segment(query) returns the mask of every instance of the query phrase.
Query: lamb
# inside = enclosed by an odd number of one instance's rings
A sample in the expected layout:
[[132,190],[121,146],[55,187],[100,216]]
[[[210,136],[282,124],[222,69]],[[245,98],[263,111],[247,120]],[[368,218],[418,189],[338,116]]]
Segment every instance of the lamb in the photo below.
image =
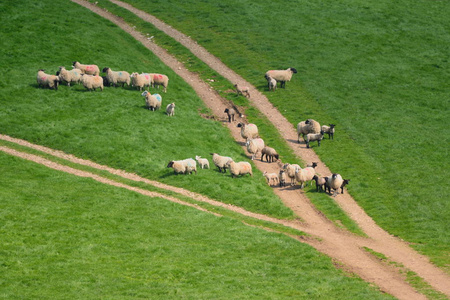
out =
[[160,95],[158,94],[151,94],[147,91],[145,91],[140,95],[145,97],[146,107],[150,110],[154,111],[160,108],[162,103],[162,99]]
[[71,83],[79,83],[81,79],[81,75],[82,73],[80,69],[75,69],[77,68],[70,70],[66,70],[64,66],[60,66],[59,69],[59,70],[56,74],[58,77],[59,75],[60,80],[66,82],[69,87]]
[[237,84],[236,84],[233,86],[237,89],[236,90],[237,95],[241,94],[246,97],[249,98],[250,98],[249,87],[245,86],[240,86]]
[[296,178],[295,176],[295,172],[297,168],[299,168],[301,167],[297,164],[291,164],[287,163],[283,165],[282,170],[284,170],[286,174],[291,180],[291,185],[292,187],[295,183]]
[[173,103],[171,103],[167,105],[166,108],[166,114],[169,116],[174,116],[175,104]]
[[340,174],[335,173],[330,176],[328,176],[326,184],[326,189],[324,190],[328,189],[328,190],[331,195],[331,189],[335,190],[332,196],[335,197],[338,193],[339,187],[340,189],[344,181]]
[[350,179],[343,179],[343,182],[341,186],[341,194],[344,194],[344,187],[348,184],[349,184]]
[[57,90],[58,89],[58,85],[60,81],[60,80],[59,76],[54,75],[46,74],[43,69],[40,69],[37,74],[37,81],[38,87],[50,87],[48,88]]
[[320,146],[321,140],[322,140],[324,136],[324,132],[322,131],[318,134],[310,133],[306,135],[305,141],[308,149],[309,147],[310,149],[310,142],[315,141],[319,142],[318,143],[318,146]]
[[82,74],[81,78],[81,82],[85,88],[86,88],[90,91],[95,91],[99,87],[102,92],[104,87],[103,82],[103,78],[100,76],[96,75],[92,75]]
[[153,82],[152,77],[148,74],[138,74],[137,72],[133,72],[135,73],[132,73],[130,77],[131,77],[132,85],[134,87],[138,87],[141,92],[143,88],[151,86]]
[[278,174],[274,173],[267,173],[267,171],[266,170],[263,174],[264,177],[265,175],[268,184],[270,185],[268,186],[277,185],[279,182]]
[[279,172],[279,183],[280,187],[286,186],[286,173],[282,168]]
[[261,156],[261,161],[263,161],[263,158],[265,154],[266,156],[266,161],[269,162],[273,162],[278,160],[279,159],[279,155],[274,148],[273,148],[266,146],[261,150],[262,155]]
[[286,81],[290,81],[292,77],[293,74],[297,73],[297,70],[294,68],[289,68],[285,70],[271,70],[266,72],[265,77],[268,81],[268,77],[270,77],[274,79],[278,82],[280,82],[280,86],[281,88],[285,88]]
[[235,121],[235,117],[236,111],[232,108],[226,108],[224,112],[225,113],[228,115],[228,119],[231,124],[231,121]]
[[162,74],[150,73],[142,73],[146,75],[150,75],[150,76],[152,80],[151,86],[154,87],[157,85],[158,85],[158,89],[160,85],[163,86],[163,91],[166,92],[168,85],[169,80],[168,76]]
[[212,155],[213,163],[219,168],[219,172],[221,172],[225,173],[227,168],[227,164],[229,161],[233,161],[234,160],[230,157],[222,156],[216,153],[209,153]]
[[205,158],[201,158],[201,156],[195,156],[196,161],[198,162],[201,169],[208,169],[210,168],[209,161]]
[[237,163],[231,160],[232,161],[228,161],[226,166],[230,169],[230,172],[232,177],[236,177],[239,175],[251,174],[249,175],[252,176],[253,176],[252,172],[252,168],[250,164],[250,163],[242,161]]
[[245,139],[245,140],[250,139],[257,138],[258,136],[258,127],[254,124],[248,124],[240,123],[236,126],[241,128],[241,137]]
[[328,134],[328,138],[330,139],[334,139],[335,125],[333,124],[329,124],[329,126],[325,125],[322,126],[322,130],[323,132]]
[[316,186],[316,190],[318,193],[320,189],[320,191],[325,191],[326,189],[326,185],[328,177],[318,177],[316,174],[313,178],[313,180],[315,180]]
[[174,172],[174,173],[179,174],[179,173],[190,174],[194,171],[197,175],[197,170],[196,161],[191,158],[186,159],[178,161],[170,161],[168,165],[167,164],[167,168],[173,168]]
[[270,76],[266,76],[267,82],[268,80],[268,85],[269,91],[275,91],[277,87],[277,81],[273,78]]
[[246,143],[247,148],[248,152],[252,154],[252,155],[251,159],[254,160],[257,154],[258,153],[262,151],[262,150],[265,146],[264,142],[261,138],[258,138],[254,139],[248,139]]
[[299,182],[301,183],[300,188],[301,189],[303,189],[305,181],[311,181],[313,178],[315,174],[315,169],[311,167],[307,167],[303,169],[299,167],[295,169],[295,179]]
[[74,61],[73,64],[73,68],[80,69],[83,74],[94,75],[99,75],[100,73],[99,67],[96,65],[86,65],[82,64],[77,61]]
[[126,83],[129,87],[131,79],[131,78],[129,73],[125,71],[112,71],[110,68],[106,67],[101,71],[105,73],[106,73],[106,78],[108,79],[109,85],[113,84],[115,88],[117,83],[122,83],[122,88]]
[[304,136],[310,133],[320,133],[321,129],[320,124],[316,121],[312,119],[308,119],[305,121],[299,122],[297,125],[298,143],[300,143],[300,136],[301,134],[304,139],[306,137]]

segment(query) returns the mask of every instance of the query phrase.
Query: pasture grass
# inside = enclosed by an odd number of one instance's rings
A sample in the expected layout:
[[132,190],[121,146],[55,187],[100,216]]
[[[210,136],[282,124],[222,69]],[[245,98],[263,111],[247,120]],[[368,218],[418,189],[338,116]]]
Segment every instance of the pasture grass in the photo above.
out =
[[450,135],[446,120],[449,116],[449,62],[448,57],[450,41],[448,11],[448,1],[379,1],[374,3],[358,0],[347,0],[330,3],[292,1],[288,3],[277,1],[258,3],[250,1],[171,1],[169,10],[165,1],[127,0],[135,7],[147,11],[188,35],[262,91],[267,90],[263,75],[267,70],[294,67],[299,71],[285,89],[279,89],[274,93],[266,93],[271,102],[280,110],[293,125],[307,118],[314,118],[322,124],[337,123],[335,141],[324,140],[322,147],[314,149],[331,170],[352,179],[348,189],[354,198],[377,223],[391,233],[412,243],[412,247],[429,256],[434,263],[448,271],[450,236],[448,230],[450,206],[447,180],[449,167],[448,148]]
[[[0,67],[4,70],[0,75],[1,96],[0,127],[3,133],[49,147],[116,168],[133,172],[141,176],[178,186],[206,195],[214,199],[239,206],[249,210],[281,218],[292,218],[293,214],[270,189],[259,171],[255,170],[254,177],[231,178],[230,174],[221,174],[216,169],[200,170],[197,175],[186,176],[173,174],[173,170],[166,168],[169,161],[188,158],[197,155],[211,159],[210,152],[215,152],[232,157],[236,160],[248,160],[243,150],[232,138],[225,126],[219,122],[201,117],[199,112],[206,110],[204,104],[187,84],[148,50],[114,25],[93,13],[73,3],[66,5],[44,1],[35,4],[31,2],[2,3],[2,15],[5,21],[2,25],[1,40],[4,51],[0,55]],[[166,116],[163,109],[152,113],[144,108],[144,101],[139,91],[130,87],[120,88],[105,88],[103,92],[88,92],[80,84],[71,87],[60,86],[58,91],[37,88],[36,75],[38,69],[43,68],[49,73],[55,73],[60,65],[69,67],[75,59],[83,63],[97,63],[101,69],[106,66],[116,70],[163,73],[169,75],[170,81],[167,93],[162,93],[163,104],[176,102],[176,116],[172,118]],[[84,22],[79,22],[79,15],[85,16]]]
[[219,217],[161,199],[146,197],[137,193],[57,171],[0,152],[0,169],[4,186],[0,190],[0,297],[7,299],[49,298],[53,299],[136,298],[154,299],[158,298],[173,299],[186,298],[207,299],[252,298],[322,298],[345,299],[352,298],[393,299],[358,278],[348,277],[333,266],[331,259],[310,247],[284,235],[244,225],[239,221],[224,217]]

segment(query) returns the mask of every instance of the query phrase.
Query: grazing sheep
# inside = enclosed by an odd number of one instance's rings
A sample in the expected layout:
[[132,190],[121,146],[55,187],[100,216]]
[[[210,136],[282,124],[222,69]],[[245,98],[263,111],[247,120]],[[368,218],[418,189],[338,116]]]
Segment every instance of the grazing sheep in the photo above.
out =
[[99,67],[96,65],[86,65],[82,64],[77,61],[74,61],[73,64],[73,68],[80,69],[83,74],[94,75],[99,75],[100,73]]
[[60,66],[59,69],[59,71],[55,74],[60,77],[60,81],[62,81],[66,82],[69,87],[71,83],[79,83],[81,79],[81,75],[82,73],[80,69],[75,69],[77,68],[70,70],[66,70],[64,66]]
[[286,174],[285,170],[281,169],[279,172],[279,183],[280,187],[285,187],[286,185]]
[[201,169],[208,169],[210,168],[209,161],[205,158],[201,158],[201,156],[195,156],[196,161],[198,162]]
[[112,71],[110,68],[106,67],[102,70],[102,72],[106,73],[106,78],[108,79],[109,85],[113,84],[115,88],[117,84],[121,83],[123,87],[126,83],[129,87],[131,79],[131,78],[129,73],[125,71]]
[[278,174],[274,173],[267,173],[267,171],[266,170],[263,174],[264,177],[265,175],[268,184],[270,185],[268,186],[277,185],[279,182]]
[[190,174],[194,171],[197,175],[197,170],[196,161],[191,158],[186,159],[178,161],[170,161],[168,165],[167,164],[167,168],[173,168],[174,172],[174,173],[179,174],[179,173]]
[[319,142],[318,143],[318,146],[320,146],[321,140],[322,140],[324,136],[324,132],[322,131],[318,134],[310,133],[306,135],[305,141],[308,149],[309,147],[310,149],[310,142],[315,141]]
[[169,116],[174,116],[175,104],[176,103],[171,103],[167,105],[166,108],[166,114]]
[[315,169],[311,167],[307,167],[303,169],[299,167],[295,169],[295,179],[299,182],[301,183],[300,188],[301,189],[303,189],[305,181],[311,181],[313,178],[315,174]]
[[250,98],[249,87],[245,86],[240,86],[237,84],[236,84],[233,86],[237,89],[236,90],[237,95],[241,94],[246,97],[249,98]]
[[305,121],[299,122],[297,125],[298,143],[300,143],[300,136],[301,134],[304,139],[306,137],[304,136],[310,133],[320,133],[321,129],[320,124],[316,121],[312,119],[308,119]]
[[248,139],[246,143],[247,149],[250,154],[252,154],[252,155],[251,159],[254,160],[257,154],[257,153],[261,152],[265,145],[264,141],[260,138],[255,138],[257,139]]
[[168,85],[169,80],[168,76],[162,74],[152,73],[142,73],[151,77],[151,85],[153,88],[157,85],[159,90],[159,85],[163,86],[163,91],[166,92]]
[[228,115],[228,119],[230,123],[233,121],[235,121],[235,117],[236,111],[232,108],[226,108],[224,112],[225,113]]
[[99,87],[102,92],[104,87],[103,82],[103,78],[100,76],[96,75],[92,75],[82,74],[81,79],[82,80],[80,80],[84,87],[90,91],[95,91]]
[[332,196],[335,197],[339,192],[339,187],[340,189],[344,181],[340,174],[335,173],[330,176],[328,176],[325,190],[329,189],[328,190],[331,195],[331,189],[335,190]]
[[279,159],[279,155],[274,148],[273,148],[266,146],[261,150],[262,155],[261,156],[261,161],[263,161],[263,158],[265,154],[266,156],[266,161],[269,162],[274,162],[278,160]]
[[134,87],[138,87],[141,92],[143,88],[151,86],[153,82],[152,77],[148,74],[138,74],[137,72],[133,72],[135,73],[132,73],[130,77],[131,77],[132,86]]
[[318,177],[316,174],[313,178],[314,181],[315,179],[316,186],[316,190],[317,192],[321,191],[321,192],[325,191],[326,187],[326,185],[328,177]]
[[329,139],[334,139],[335,125],[333,124],[329,124],[329,126],[325,125],[322,126],[322,130],[323,132],[328,134]]
[[145,91],[140,95],[145,97],[146,107],[150,110],[154,111],[160,108],[162,103],[162,97],[158,94],[151,94],[147,91]]
[[229,161],[233,161],[234,160],[230,157],[222,156],[216,153],[209,153],[212,155],[213,163],[219,168],[219,172],[221,172],[225,173],[227,168],[227,164]]
[[245,140],[250,139],[257,138],[258,136],[258,127],[254,124],[248,124],[240,123],[236,126],[241,128],[241,137],[245,139]]
[[57,90],[58,89],[58,85],[60,81],[60,80],[59,76],[54,75],[46,74],[43,69],[40,69],[37,74],[37,81],[38,87],[50,87],[48,88]]
[[234,177],[241,175],[250,174],[250,176],[253,176],[252,172],[252,168],[250,164],[250,163],[242,161],[237,163],[231,160],[227,162],[227,166],[230,170],[231,176]]
[[291,185],[292,187],[295,183],[296,178],[295,173],[296,169],[301,167],[297,164],[291,164],[287,163],[283,165],[282,170],[284,170],[286,174],[291,180]]
[[270,77],[274,79],[278,82],[280,82],[280,87],[285,89],[285,85],[286,81],[290,81],[292,77],[293,74],[297,73],[297,70],[294,68],[289,68],[285,70],[271,70],[266,72],[265,77],[267,80],[269,76]]
[[268,85],[269,91],[275,91],[277,87],[277,81],[273,78],[270,76],[266,76],[267,82],[268,80]]

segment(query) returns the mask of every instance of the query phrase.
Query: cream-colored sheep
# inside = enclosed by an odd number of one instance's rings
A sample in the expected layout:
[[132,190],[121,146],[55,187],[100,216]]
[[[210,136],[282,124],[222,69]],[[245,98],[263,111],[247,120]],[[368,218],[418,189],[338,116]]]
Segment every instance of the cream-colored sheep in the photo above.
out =
[[234,119],[236,113],[235,109],[231,108],[226,108],[224,112],[225,113],[227,114],[229,122],[235,121],[235,117]]
[[38,87],[50,87],[48,88],[57,90],[58,89],[58,85],[60,81],[60,80],[59,76],[54,75],[46,74],[43,69],[40,69],[37,74],[37,81]]
[[250,174],[250,176],[253,176],[252,172],[252,168],[250,164],[250,163],[242,161],[240,162],[229,161],[227,164],[227,167],[229,167],[232,178],[233,177],[240,175]]
[[205,158],[201,158],[201,156],[195,156],[196,161],[198,162],[201,169],[208,169],[210,168],[209,161]]
[[299,168],[301,167],[297,164],[293,164],[285,163],[282,168],[285,172],[288,178],[289,177],[291,180],[291,185],[292,187],[295,183],[296,178],[295,176],[295,172],[297,168]]
[[258,137],[258,129],[257,125],[253,124],[248,124],[240,123],[236,126],[241,128],[241,137],[245,139],[245,140],[249,139],[253,139]]
[[340,174],[335,173],[329,176],[328,176],[326,184],[326,189],[328,188],[330,195],[331,193],[331,189],[335,190],[332,196],[335,197],[339,192],[339,187],[340,189],[344,182],[344,180]]
[[100,76],[96,75],[92,75],[82,74],[81,79],[82,80],[80,80],[84,87],[90,91],[95,91],[99,87],[102,92],[104,87],[103,82],[103,78]]
[[166,108],[166,114],[169,116],[174,116],[175,110],[175,103],[171,103],[167,105]]
[[158,86],[159,89],[160,84],[163,88],[163,91],[166,92],[168,85],[169,79],[167,75],[160,74],[154,73],[144,73],[142,74],[147,74],[151,76],[152,82],[151,86],[153,87]]
[[129,73],[125,71],[114,71],[107,67],[106,67],[101,71],[105,73],[106,73],[106,77],[108,81],[109,85],[113,84],[115,88],[117,84],[122,84],[122,88],[126,83],[129,87],[131,80],[131,78]]
[[140,95],[145,97],[146,107],[150,110],[154,111],[161,108],[162,102],[162,97],[158,94],[151,94],[147,91],[145,91]]
[[218,168],[221,173],[223,171],[225,174],[227,167],[227,163],[234,160],[230,157],[222,156],[216,153],[210,153],[212,156],[213,162]]
[[298,143],[300,143],[300,136],[301,134],[304,139],[307,134],[312,133],[316,133],[316,134],[320,133],[321,129],[321,128],[320,124],[316,121],[312,119],[308,119],[305,121],[299,122],[297,125]]
[[279,183],[280,187],[285,187],[286,185],[286,174],[285,170],[281,169],[279,172],[278,179],[279,177]]
[[310,181],[312,180],[316,173],[315,174],[315,169],[311,167],[302,168],[298,167],[295,171],[295,177],[296,181],[300,182],[300,188],[303,189],[304,185],[305,182]]
[[234,85],[234,86],[236,90],[237,95],[243,94],[242,95],[248,98],[250,98],[250,96],[249,87],[245,86],[240,86],[237,84]]
[[285,70],[271,70],[266,72],[265,76],[266,80],[269,76],[274,79],[278,82],[280,82],[280,86],[281,88],[285,88],[285,85],[286,81],[290,81],[292,77],[293,74],[297,73],[297,70],[294,68],[289,68]]
[[246,146],[249,153],[253,155],[252,156],[251,159],[254,160],[257,154],[260,153],[265,146],[265,145],[264,141],[260,138],[256,138],[254,139],[248,139],[246,143]]
[[305,143],[306,141],[307,148],[310,148],[310,142],[315,141],[319,142],[318,143],[318,146],[320,146],[321,140],[322,140],[324,136],[324,132],[322,130],[321,132],[317,134],[315,133],[308,133],[305,138]]
[[334,139],[335,125],[336,124],[329,124],[329,126],[325,125],[322,126],[322,130],[323,132],[328,134],[329,139]]
[[194,171],[197,175],[197,170],[196,161],[191,158],[188,158],[188,159],[176,161],[170,161],[168,165],[167,164],[167,168],[173,168],[174,172],[178,174],[179,173],[190,174]]
[[279,178],[277,173],[268,173],[266,170],[263,174],[263,175],[266,179],[269,186],[276,185],[279,183]]
[[317,192],[322,191],[324,191],[326,188],[325,184],[326,185],[328,178],[329,177],[320,177],[316,175],[313,178],[314,181],[315,179],[316,186],[316,190]]
[[271,76],[267,76],[266,78],[268,82],[269,91],[275,91],[277,87],[277,81],[273,78]]
[[82,64],[77,61],[74,61],[73,63],[73,67],[80,70],[83,74],[94,75],[99,75],[100,73],[99,67],[97,65],[91,64],[93,65],[88,65]]
[[152,77],[148,74],[138,74],[137,72],[133,72],[135,73],[132,73],[130,77],[131,77],[132,86],[135,87],[139,88],[139,89],[141,92],[143,88],[151,86],[153,82]]
[[63,66],[61,66],[60,65],[59,70],[56,74],[58,77],[59,75],[60,80],[66,82],[69,87],[71,83],[78,83],[80,82],[82,73],[80,69],[76,69],[68,70]]

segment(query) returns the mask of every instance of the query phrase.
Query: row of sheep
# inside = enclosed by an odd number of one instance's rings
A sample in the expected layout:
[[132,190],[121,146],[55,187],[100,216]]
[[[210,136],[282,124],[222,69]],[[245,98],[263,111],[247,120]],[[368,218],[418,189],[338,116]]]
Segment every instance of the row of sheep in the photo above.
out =
[[38,72],[37,77],[38,86],[46,87],[57,90],[60,83],[65,83],[69,86],[72,84],[82,83],[84,87],[91,91],[95,90],[98,88],[102,91],[104,87],[113,85],[115,87],[119,85],[123,87],[126,85],[136,87],[141,91],[147,87],[147,89],[162,86],[165,93],[168,87],[169,79],[167,75],[154,73],[141,73],[133,72],[130,76],[130,73],[126,71],[114,71],[108,67],[103,68],[102,72],[105,73],[105,76],[100,76],[100,70],[98,66],[93,64],[91,65],[82,64],[75,60],[72,65],[73,69],[69,70],[62,66],[59,69],[55,75],[45,73],[41,68]]

